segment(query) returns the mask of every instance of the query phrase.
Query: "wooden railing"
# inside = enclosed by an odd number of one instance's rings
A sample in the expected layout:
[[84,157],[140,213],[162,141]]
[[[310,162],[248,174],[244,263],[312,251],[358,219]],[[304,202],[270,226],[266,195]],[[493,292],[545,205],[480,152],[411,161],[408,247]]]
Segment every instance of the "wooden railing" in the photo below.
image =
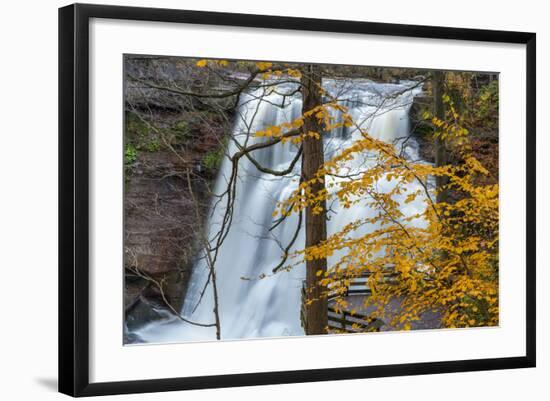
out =
[[384,323],[381,319],[375,318],[359,313],[355,313],[345,310],[337,310],[336,308],[329,306],[328,309],[328,324],[329,332],[334,333],[349,333],[372,332],[376,332],[380,331],[380,327],[384,325]]
[[[368,285],[368,280],[371,274],[365,273],[360,276],[351,278],[341,279],[340,283],[338,283],[338,279],[331,287],[345,288],[345,292],[343,293],[339,290],[331,290],[329,286],[328,293],[328,300],[343,296],[362,295],[371,295],[371,290]],[[347,285],[343,285],[342,281],[348,281]]]
[[[331,301],[339,297],[345,297],[362,295],[367,296],[371,295],[371,290],[368,285],[369,274],[365,274],[352,278],[346,278],[345,292],[341,291],[342,286],[336,283],[332,287],[339,288],[332,291],[329,286],[327,297],[329,304],[327,312],[328,316],[328,328],[330,333],[349,333],[370,332],[379,331],[384,322],[382,320],[359,313],[347,310],[331,305]],[[307,290],[304,280],[301,291],[301,307],[300,316],[302,327],[306,328],[306,312]]]

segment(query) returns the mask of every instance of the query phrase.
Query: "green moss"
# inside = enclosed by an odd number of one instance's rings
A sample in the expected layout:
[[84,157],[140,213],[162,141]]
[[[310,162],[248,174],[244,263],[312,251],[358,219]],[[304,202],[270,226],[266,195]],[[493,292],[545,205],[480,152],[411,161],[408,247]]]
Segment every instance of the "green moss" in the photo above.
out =
[[220,148],[220,149],[206,153],[203,157],[202,162],[205,167],[212,170],[214,169],[218,169],[220,166],[224,155],[223,148]]
[[151,131],[150,127],[135,114],[129,111],[126,115],[126,126],[125,137],[127,144],[125,151],[126,164],[134,162],[137,157],[138,151],[156,152],[160,150],[161,146],[160,142],[155,133]]
[[136,160],[137,159],[138,151],[135,146],[131,143],[127,143],[125,149],[124,157],[125,165],[128,166],[132,165]]
[[126,133],[127,139],[134,139],[138,140],[145,137],[149,134],[149,127],[137,116],[131,112],[127,112],[126,115]]
[[139,147],[148,151],[149,152],[155,152],[159,150],[160,148],[160,144],[158,140],[154,139],[155,140],[146,143]]
[[182,120],[177,122],[170,127],[170,129],[174,135],[177,139],[183,139],[188,136],[189,132],[189,125],[187,121]]

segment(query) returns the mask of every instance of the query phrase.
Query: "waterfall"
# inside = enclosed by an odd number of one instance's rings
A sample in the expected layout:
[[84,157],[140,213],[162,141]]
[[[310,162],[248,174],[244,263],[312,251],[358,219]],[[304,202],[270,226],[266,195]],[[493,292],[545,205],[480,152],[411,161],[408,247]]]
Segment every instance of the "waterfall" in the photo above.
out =
[[[215,266],[217,278],[222,339],[304,335],[300,322],[300,291],[305,275],[305,265],[296,265],[291,270],[272,274],[272,269],[280,262],[283,251],[294,235],[299,217],[294,213],[270,231],[274,224],[273,213],[278,202],[287,198],[298,185],[301,164],[297,162],[291,174],[280,177],[261,172],[244,156],[240,162],[231,228],[220,249]],[[418,87],[413,89],[415,82],[404,82],[400,84],[375,83],[370,80],[323,80],[323,87],[333,96],[337,96],[348,109],[354,120],[374,137],[403,147],[407,158],[418,160],[417,143],[410,137],[408,112],[414,96],[422,90]],[[239,151],[240,146],[249,146],[265,140],[247,134],[272,126],[291,121],[301,115],[302,102],[299,94],[288,97],[281,93],[291,93],[295,84],[283,84],[276,92],[267,94],[261,89],[242,95],[232,135],[233,140],[228,143],[226,154],[231,155]],[[214,323],[214,302],[211,284],[204,289],[209,277],[209,270],[203,251],[194,266],[181,314],[187,319],[201,323]],[[215,328],[194,326],[174,317],[169,317],[164,320],[150,323],[135,333],[146,342],[156,343],[215,340]],[[294,158],[298,149],[296,145],[285,142],[253,152],[255,159],[264,166],[274,170],[285,170]],[[359,204],[346,209],[332,203],[327,224],[328,235],[337,232],[349,222],[375,215],[376,211],[367,206]],[[325,161],[359,138],[357,129],[342,127],[324,135]],[[225,211],[224,200],[212,200],[212,211],[208,221],[210,239],[218,232]],[[216,181],[214,193],[221,194],[226,190],[232,167],[231,161],[225,156]],[[371,163],[372,155],[365,154],[350,161],[346,167],[350,173]],[[417,213],[424,207],[422,200],[403,204],[402,211],[406,215]],[[291,251],[304,248],[303,226]],[[391,181],[381,180],[378,185],[382,190],[391,186]],[[328,261],[329,266],[342,255],[337,251]],[[364,234],[370,227],[364,226],[356,235]],[[339,112],[333,115],[337,121],[343,119]],[[418,189],[413,183],[409,191]]]

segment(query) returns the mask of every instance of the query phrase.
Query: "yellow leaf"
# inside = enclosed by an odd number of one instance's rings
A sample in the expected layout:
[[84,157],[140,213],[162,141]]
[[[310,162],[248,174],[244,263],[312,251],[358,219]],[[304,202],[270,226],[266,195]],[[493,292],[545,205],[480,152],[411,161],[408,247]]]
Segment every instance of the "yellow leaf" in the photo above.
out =
[[266,70],[272,67],[273,64],[269,62],[257,62],[256,65],[258,68],[259,69],[262,71]]

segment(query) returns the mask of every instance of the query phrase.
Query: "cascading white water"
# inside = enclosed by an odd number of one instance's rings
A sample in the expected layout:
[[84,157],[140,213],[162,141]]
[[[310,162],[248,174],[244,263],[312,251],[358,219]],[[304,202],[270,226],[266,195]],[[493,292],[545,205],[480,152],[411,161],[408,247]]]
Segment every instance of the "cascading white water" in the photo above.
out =
[[[300,163],[296,163],[291,174],[280,177],[261,172],[244,156],[239,163],[239,178],[236,185],[233,217],[230,230],[220,249],[215,266],[217,278],[222,339],[304,335],[300,320],[300,289],[306,272],[303,265],[272,275],[272,270],[280,261],[285,246],[291,241],[298,223],[298,216],[293,214],[273,229],[273,212],[278,202],[287,198],[298,185]],[[323,85],[328,92],[342,100],[355,122],[368,131],[371,136],[400,146],[409,135],[408,111],[414,96],[422,89],[413,86],[414,82],[399,84],[384,84],[363,80],[324,80]],[[249,135],[266,127],[291,121],[300,116],[302,104],[299,95],[284,98],[280,93],[292,91],[292,83],[269,95],[259,91],[241,96],[238,116],[227,152],[230,156],[239,150],[238,144],[248,146],[263,140]],[[209,274],[207,261],[202,256],[195,264],[181,315],[194,322],[214,323],[214,302],[211,284],[204,290]],[[195,326],[173,317],[144,326],[135,333],[144,341],[157,343],[208,340],[216,339],[215,328]],[[255,151],[252,155],[260,164],[274,170],[285,170],[297,154],[298,147],[288,142]],[[366,205],[359,204],[346,209],[332,203],[327,227],[328,235],[339,231],[347,223],[374,215],[376,211]],[[342,127],[324,136],[326,160],[359,138],[359,131]],[[214,203],[209,223],[210,239],[218,232],[225,207],[223,201]],[[226,190],[232,167],[230,160],[225,157],[216,182],[215,193],[220,194]],[[360,155],[345,165],[350,172],[369,165],[371,155]],[[419,212],[425,207],[421,199],[402,205],[402,211],[406,217]],[[408,158],[418,159],[416,143],[411,137],[404,150]],[[304,248],[303,226],[291,251]],[[379,189],[390,188],[393,183],[384,179],[378,183]],[[342,255],[337,252],[328,261],[329,266]],[[364,225],[356,234],[361,235],[370,229]],[[411,183],[409,191],[418,190],[417,184]],[[343,118],[339,112],[334,118]]]

